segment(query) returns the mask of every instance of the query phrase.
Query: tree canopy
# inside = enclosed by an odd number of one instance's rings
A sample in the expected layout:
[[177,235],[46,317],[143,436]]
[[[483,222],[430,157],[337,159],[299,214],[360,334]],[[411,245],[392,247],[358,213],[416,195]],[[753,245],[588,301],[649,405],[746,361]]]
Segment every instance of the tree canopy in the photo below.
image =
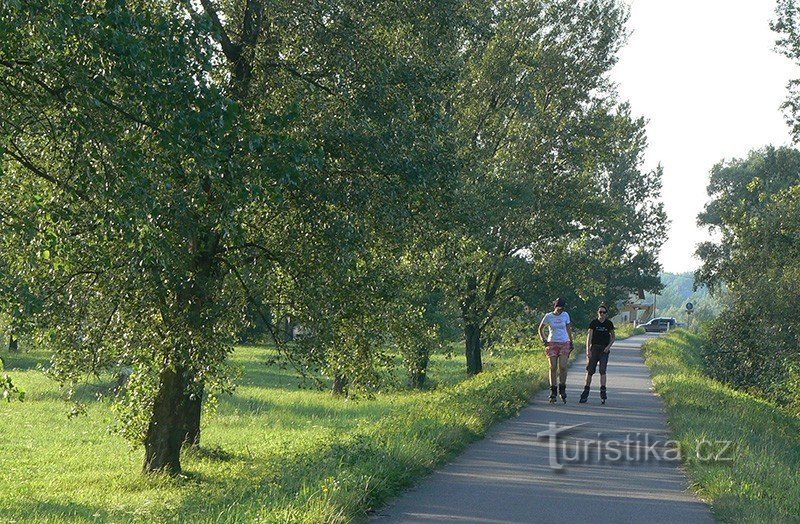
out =
[[23,0],[5,3],[0,14],[0,280],[0,303],[15,332],[28,333],[54,353],[48,373],[66,385],[107,370],[133,370],[118,399],[121,432],[146,446],[144,470],[179,473],[181,446],[199,443],[201,406],[209,394],[231,391],[234,384],[226,359],[240,333],[256,318],[277,338],[281,324],[301,324],[307,337],[280,349],[297,370],[346,388],[376,389],[392,351],[399,351],[413,384],[422,384],[428,357],[454,322],[465,334],[468,372],[480,372],[480,349],[492,324],[570,293],[579,301],[614,300],[634,289],[658,287],[656,257],[662,238],[649,234],[649,224],[665,221],[659,198],[661,172],[643,173],[644,123],[619,101],[607,76],[624,41],[625,8],[616,0],[331,1],[266,3],[262,0],[178,2],[148,0],[67,2]]

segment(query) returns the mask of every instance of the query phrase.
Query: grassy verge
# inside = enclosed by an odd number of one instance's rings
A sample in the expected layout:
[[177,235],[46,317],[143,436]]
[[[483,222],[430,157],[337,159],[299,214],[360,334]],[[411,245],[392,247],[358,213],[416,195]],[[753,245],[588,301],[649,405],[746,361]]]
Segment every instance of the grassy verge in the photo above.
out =
[[645,332],[644,328],[640,327],[635,327],[631,324],[626,323],[616,327],[616,337],[619,339],[624,339],[635,335],[644,334]]
[[[670,426],[683,450],[697,450],[697,442],[731,441],[733,445],[723,457],[730,461],[701,460],[696,453],[684,453],[685,464],[695,489],[701,497],[708,501],[716,518],[724,522],[800,522],[800,419],[761,399],[735,390],[703,375],[699,350],[702,340],[700,335],[681,330],[645,344],[645,360],[651,369],[656,389],[667,405]],[[712,449],[722,450],[722,446],[707,447],[701,453],[704,459]]]

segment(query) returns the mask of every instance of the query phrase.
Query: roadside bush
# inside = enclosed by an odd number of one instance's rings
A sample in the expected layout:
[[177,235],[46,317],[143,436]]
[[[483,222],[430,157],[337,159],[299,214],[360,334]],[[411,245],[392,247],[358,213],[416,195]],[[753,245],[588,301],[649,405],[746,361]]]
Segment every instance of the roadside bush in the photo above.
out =
[[800,404],[800,390],[798,386],[798,370],[800,370],[800,357],[797,351],[798,343],[780,336],[780,329],[755,315],[746,313],[736,314],[737,322],[730,322],[731,313],[727,312],[707,325],[706,338],[701,347],[704,369],[707,375],[740,390],[761,396],[784,406]]

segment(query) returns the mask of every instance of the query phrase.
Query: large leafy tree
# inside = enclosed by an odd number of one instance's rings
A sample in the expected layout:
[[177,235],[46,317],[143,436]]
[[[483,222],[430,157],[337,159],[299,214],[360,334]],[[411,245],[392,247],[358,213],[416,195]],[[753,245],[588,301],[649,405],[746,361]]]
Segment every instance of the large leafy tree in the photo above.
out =
[[[256,82],[259,93],[275,93],[259,103],[279,104],[299,99],[291,131],[294,139],[314,143],[320,161],[306,168],[315,175],[313,188],[305,184],[293,204],[275,219],[276,229],[283,232],[284,240],[305,253],[284,266],[292,278],[285,283],[284,301],[265,305],[272,314],[289,316],[304,326],[306,334],[297,351],[286,355],[302,372],[334,379],[334,388],[341,393],[346,385],[374,388],[388,338],[402,347],[420,344],[416,334],[428,331],[424,326],[414,325],[419,307],[405,290],[415,286],[405,268],[409,241],[417,237],[429,214],[441,208],[443,195],[451,180],[453,157],[448,121],[442,104],[457,67],[453,59],[462,12],[459,2],[317,3],[286,3],[287,11],[277,18],[259,52],[265,54],[265,72]],[[247,282],[263,278],[264,270],[249,274]]]
[[[6,232],[20,248],[11,263],[14,274],[22,276],[34,299],[26,302],[42,343],[55,349],[51,373],[63,382],[78,380],[82,375],[126,363],[135,369],[127,388],[125,431],[145,443],[145,469],[180,472],[179,453],[206,382],[225,387],[224,358],[245,300],[233,277],[236,258],[255,233],[241,217],[281,197],[281,181],[296,174],[288,162],[290,142],[280,132],[285,117],[254,118],[213,79],[215,53],[206,34],[180,11],[154,2],[68,4],[24,1],[3,14],[3,33],[11,36],[3,50],[3,144],[5,165],[2,194],[15,196],[4,203],[13,218]],[[14,45],[17,35],[27,35],[24,45]]]
[[447,13],[431,4],[340,2],[266,4],[261,1],[180,3],[149,1],[62,3],[38,0],[14,3],[0,15],[0,46],[3,172],[3,241],[15,247],[8,271],[21,279],[8,294],[27,308],[23,317],[36,326],[41,342],[55,349],[51,373],[65,383],[113,366],[131,365],[134,371],[125,390],[123,431],[145,443],[145,470],[179,473],[181,444],[198,438],[201,399],[208,389],[229,389],[224,360],[247,312],[254,308],[271,323],[287,310],[320,325],[327,308],[337,322],[352,322],[375,302],[365,298],[355,307],[341,307],[348,293],[370,291],[369,285],[339,287],[340,282],[356,282],[376,238],[390,238],[427,192],[413,189],[433,182],[447,164],[437,137],[435,93],[429,89],[441,60],[408,52],[422,40],[427,49],[436,49]]

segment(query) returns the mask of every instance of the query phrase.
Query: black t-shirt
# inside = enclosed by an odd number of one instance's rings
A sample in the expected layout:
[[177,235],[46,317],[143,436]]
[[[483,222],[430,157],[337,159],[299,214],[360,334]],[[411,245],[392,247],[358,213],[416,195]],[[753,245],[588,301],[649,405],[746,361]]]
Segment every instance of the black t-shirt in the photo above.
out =
[[610,342],[610,338],[611,332],[615,329],[613,323],[607,319],[603,322],[601,322],[597,319],[593,319],[588,328],[593,331],[592,338],[592,346],[597,345],[608,346]]

